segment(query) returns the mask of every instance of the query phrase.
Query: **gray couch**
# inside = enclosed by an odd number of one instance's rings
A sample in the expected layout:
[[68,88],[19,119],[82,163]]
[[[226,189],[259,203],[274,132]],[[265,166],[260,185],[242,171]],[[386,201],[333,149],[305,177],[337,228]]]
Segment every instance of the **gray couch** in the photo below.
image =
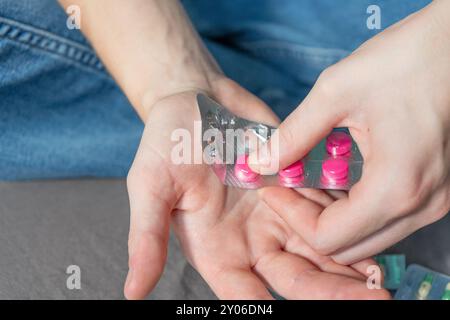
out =
[[[124,180],[72,180],[17,183],[0,183],[0,299],[123,299],[122,289],[127,270],[127,240],[129,215],[127,194]],[[450,275],[450,215],[439,222],[421,230],[388,251],[406,254],[408,263],[415,262]],[[198,274],[186,263],[175,239],[171,237],[168,260],[163,278],[149,299],[213,299],[214,295]],[[66,284],[67,277],[66,270],[69,265],[79,265],[81,272],[81,290],[68,290]]]

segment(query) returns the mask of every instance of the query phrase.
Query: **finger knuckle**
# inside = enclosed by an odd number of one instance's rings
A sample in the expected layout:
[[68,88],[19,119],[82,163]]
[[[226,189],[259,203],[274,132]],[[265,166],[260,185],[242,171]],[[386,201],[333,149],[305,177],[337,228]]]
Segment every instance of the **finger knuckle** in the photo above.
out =
[[338,81],[338,73],[336,67],[332,66],[324,70],[320,75],[315,85],[316,89],[320,95],[326,99],[335,99],[340,94],[342,90],[342,86],[340,85],[340,81]]
[[315,252],[321,255],[326,256],[331,255],[334,251],[333,245],[332,247],[329,242],[324,236],[320,235],[317,235],[311,240],[310,245]]
[[280,148],[284,148],[284,146],[290,146],[295,140],[295,136],[291,128],[287,127],[284,127],[282,131],[281,129],[279,132],[279,140]]
[[401,217],[410,213],[418,208],[422,204],[425,199],[426,192],[423,187],[414,182],[410,182],[406,187],[398,192],[398,196],[392,196],[392,202],[394,203],[394,207],[396,215]]
[[[418,209],[426,200],[430,192],[430,185],[424,179],[422,175],[403,175],[401,174],[396,176],[396,179],[391,183],[382,191],[383,195],[379,201],[383,200],[383,206],[387,212],[388,215],[392,215],[396,218],[405,216]],[[406,172],[412,172],[409,168]]]

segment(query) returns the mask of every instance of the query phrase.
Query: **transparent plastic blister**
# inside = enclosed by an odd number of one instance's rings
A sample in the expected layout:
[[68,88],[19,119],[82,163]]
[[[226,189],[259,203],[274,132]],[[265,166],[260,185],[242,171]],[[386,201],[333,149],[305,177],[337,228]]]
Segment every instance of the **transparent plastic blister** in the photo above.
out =
[[419,265],[413,264],[408,267],[399,288],[394,297],[397,300],[450,300],[450,277],[446,275],[439,273]]
[[281,170],[275,175],[263,176],[252,172],[248,166],[247,157],[253,150],[254,145],[248,142],[255,138],[260,145],[269,140],[275,128],[264,124],[251,121],[241,118],[233,114],[227,109],[205,95],[199,94],[197,97],[202,123],[203,150],[205,155],[221,182],[228,186],[247,189],[257,189],[262,187],[275,185],[293,188],[306,188],[348,190],[360,179],[362,173],[363,159],[356,144],[346,130],[342,129],[335,130],[325,139],[318,144],[307,156],[288,167]]
[[406,259],[405,255],[399,254],[381,254],[374,257],[375,261],[379,264],[381,268],[383,273],[384,279],[383,287],[389,290],[397,290],[400,286],[406,272]]

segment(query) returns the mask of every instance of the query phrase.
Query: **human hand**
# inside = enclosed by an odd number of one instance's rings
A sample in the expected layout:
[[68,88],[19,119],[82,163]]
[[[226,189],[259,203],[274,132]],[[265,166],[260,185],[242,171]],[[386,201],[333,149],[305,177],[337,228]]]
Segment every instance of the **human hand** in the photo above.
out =
[[[388,29],[364,44],[350,56],[327,70],[321,75],[313,89],[297,110],[282,123],[273,137],[279,141],[279,154],[268,155],[269,161],[279,161],[282,168],[301,158],[335,127],[348,127],[364,158],[364,168],[362,178],[351,190],[347,196],[327,206],[322,212],[295,211],[296,205],[304,200],[293,191],[287,192],[276,189],[268,189],[263,192],[263,197],[268,205],[273,209],[315,249],[322,254],[332,254],[335,261],[344,264],[349,264],[379,252],[404,238],[416,230],[445,216],[450,208],[450,61],[450,5],[449,1],[435,1],[431,5]],[[264,167],[257,167],[255,157],[251,156],[249,161],[253,169],[264,173]]]
[[[272,210],[260,200],[257,191],[228,188],[222,184],[207,164],[189,164],[175,165],[171,160],[171,152],[174,144],[171,140],[171,134],[175,129],[186,128],[192,133],[195,120],[200,120],[196,99],[196,91],[174,94],[161,100],[151,107],[140,147],[128,177],[128,184],[131,212],[129,243],[129,273],[125,286],[125,296],[130,299],[143,299],[155,286],[163,270],[166,258],[170,223],[176,233],[188,261],[203,277],[220,299],[272,299],[265,286],[270,286],[282,296],[292,299],[306,298],[311,299],[384,299],[390,297],[385,290],[368,290],[366,283],[365,269],[374,261],[367,260],[349,267],[336,264],[328,257],[317,254]],[[228,79],[220,79],[209,94],[240,117],[276,125],[278,119],[261,101]],[[317,214],[334,199],[320,191],[305,190],[302,203],[297,206],[298,211]]]

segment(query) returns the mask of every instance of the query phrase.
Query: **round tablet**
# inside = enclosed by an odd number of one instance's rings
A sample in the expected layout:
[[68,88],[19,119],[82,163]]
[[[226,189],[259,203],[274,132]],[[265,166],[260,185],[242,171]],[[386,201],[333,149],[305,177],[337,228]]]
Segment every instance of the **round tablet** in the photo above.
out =
[[292,188],[299,187],[303,184],[304,178],[304,177],[302,174],[301,176],[291,177],[284,177],[280,176],[278,177],[278,181],[281,186]]
[[297,177],[303,175],[304,169],[304,165],[302,161],[300,160],[296,162],[295,162],[284,169],[280,170],[279,172],[279,176],[286,178],[290,178]]
[[235,175],[240,181],[245,182],[254,182],[259,178],[259,174],[252,171],[248,165],[248,155],[245,155],[245,154],[238,157],[235,164],[234,171]]
[[352,140],[350,135],[344,132],[333,132],[327,137],[326,142],[326,149],[329,154],[338,156],[340,155],[344,155],[350,152],[352,147]]
[[325,178],[332,181],[341,181],[346,179],[348,175],[349,170],[349,166],[346,160],[342,159],[329,159],[325,161],[324,161],[322,165],[322,173]]

